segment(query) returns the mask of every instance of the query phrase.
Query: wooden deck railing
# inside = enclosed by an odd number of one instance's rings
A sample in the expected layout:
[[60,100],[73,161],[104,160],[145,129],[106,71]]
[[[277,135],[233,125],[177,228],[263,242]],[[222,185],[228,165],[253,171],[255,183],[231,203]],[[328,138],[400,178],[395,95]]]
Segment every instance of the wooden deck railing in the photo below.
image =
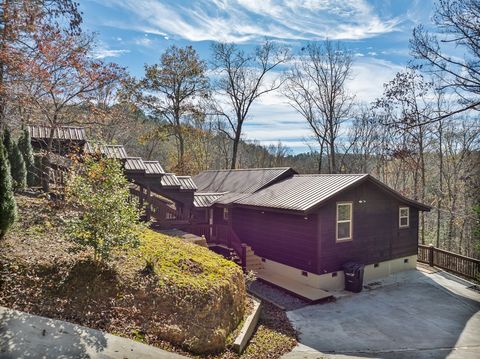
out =
[[431,266],[435,266],[472,279],[477,279],[480,274],[480,260],[464,256],[448,251],[433,247],[434,246],[418,245],[418,261],[429,264]]
[[[150,199],[145,196],[143,199],[145,203],[150,204],[151,211],[150,215],[158,221],[162,222],[175,221],[188,221],[189,217],[187,214],[181,213],[176,210],[160,199],[154,196],[150,196]],[[130,188],[130,194],[140,199],[140,191],[135,188]]]

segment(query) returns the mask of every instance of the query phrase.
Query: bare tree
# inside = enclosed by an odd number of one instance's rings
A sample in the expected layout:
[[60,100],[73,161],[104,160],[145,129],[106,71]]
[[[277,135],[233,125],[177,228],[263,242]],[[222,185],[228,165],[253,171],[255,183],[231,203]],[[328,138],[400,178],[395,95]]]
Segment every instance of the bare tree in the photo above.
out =
[[[426,118],[421,122],[433,122],[461,112],[473,109],[479,110],[480,106],[480,20],[480,0],[439,0],[436,6],[433,21],[442,35],[440,39],[434,34],[430,33],[421,25],[414,29],[411,47],[414,57],[419,60],[422,66],[432,72],[438,78],[439,90],[453,90],[459,97],[459,107],[452,109],[447,113],[431,118]],[[464,58],[449,54],[448,47],[453,46],[464,50]]]
[[268,41],[261,46],[257,47],[253,53],[246,53],[234,44],[219,43],[213,45],[213,67],[219,77],[213,86],[218,96],[215,106],[215,113],[227,123],[227,130],[219,126],[219,130],[229,137],[233,144],[232,148],[230,168],[235,168],[237,164],[238,149],[241,138],[243,125],[248,117],[252,106],[261,96],[278,89],[282,83],[279,76],[272,80],[267,79],[267,75],[284,63],[289,59],[289,51],[285,48],[277,46],[273,43]]
[[320,162],[323,156],[324,146],[327,146],[329,161],[329,173],[336,173],[338,169],[336,160],[337,148],[337,142],[341,125],[350,116],[354,98],[346,91],[346,84],[351,75],[352,55],[338,43],[334,44],[328,40],[322,43],[311,43],[305,47],[288,75],[284,93],[292,107],[305,118],[313,132],[320,148]]

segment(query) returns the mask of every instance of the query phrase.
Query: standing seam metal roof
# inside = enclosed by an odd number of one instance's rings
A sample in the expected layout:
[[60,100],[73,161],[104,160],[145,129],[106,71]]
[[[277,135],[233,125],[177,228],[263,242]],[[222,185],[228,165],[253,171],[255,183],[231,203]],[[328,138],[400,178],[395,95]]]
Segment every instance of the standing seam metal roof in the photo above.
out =
[[363,179],[369,175],[363,174],[341,174],[339,175],[296,175],[259,191],[246,197],[238,199],[233,203],[245,205],[284,209],[301,211],[305,211],[325,200],[349,186]]
[[292,210],[306,212],[344,190],[363,180],[368,179],[381,188],[402,201],[406,202],[423,210],[429,210],[430,207],[416,201],[410,200],[373,177],[367,174],[319,174],[315,175],[297,175],[272,185],[257,192],[230,202],[235,204],[260,207]]
[[146,174],[151,174],[158,175],[163,174],[165,173],[162,167],[158,161],[143,161],[144,164],[146,169]]
[[125,166],[125,170],[128,171],[137,171],[135,172],[141,171],[145,171],[146,167],[141,157],[130,157],[126,159]]
[[[84,127],[63,126],[55,128],[54,133],[54,138],[58,140],[84,141],[86,141],[86,135]],[[43,140],[50,138],[50,133],[51,127],[38,125],[29,125],[27,127],[29,132],[32,139]]]
[[161,179],[161,185],[167,187],[180,187],[181,185],[180,181],[178,179],[175,174],[171,173],[164,173]]
[[84,151],[87,153],[92,154],[100,152],[100,154],[104,155],[108,158],[123,159],[127,159],[128,155],[123,145],[107,145],[92,143],[87,140],[84,147]]
[[209,192],[213,193],[224,192],[247,193],[252,193],[267,185],[283,174],[288,171],[295,173],[290,167],[283,167],[281,168],[245,169],[235,170],[222,170],[204,171],[193,177],[193,180],[197,186],[199,192]]
[[194,206],[198,208],[202,208],[209,207],[219,198],[223,196],[226,193],[198,193],[198,192],[194,194]]
[[197,190],[197,187],[192,179],[192,177],[190,176],[176,176],[179,181],[181,184],[181,189],[188,190]]

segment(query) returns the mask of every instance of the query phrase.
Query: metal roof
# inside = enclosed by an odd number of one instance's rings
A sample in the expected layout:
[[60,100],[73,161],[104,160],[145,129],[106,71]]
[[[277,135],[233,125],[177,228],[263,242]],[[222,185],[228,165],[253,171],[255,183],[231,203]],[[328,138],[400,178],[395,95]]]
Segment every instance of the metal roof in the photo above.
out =
[[108,158],[123,159],[127,159],[128,155],[123,145],[106,145],[94,143],[87,141],[84,147],[84,151],[87,153],[92,154],[100,152],[100,153]]
[[192,179],[197,186],[199,192],[224,192],[247,193],[252,193],[276,180],[282,175],[288,172],[292,174],[296,173],[294,170],[288,167],[284,167],[280,168],[263,168],[247,169],[225,170],[214,170],[201,172]]
[[181,184],[181,189],[188,190],[197,190],[197,187],[192,179],[192,177],[190,176],[176,176],[179,181]]
[[[54,139],[60,140],[79,141],[86,141],[86,136],[85,129],[82,127],[64,126],[54,128]],[[37,125],[28,125],[27,127],[29,132],[32,139],[45,140],[50,138],[50,132],[52,127]]]
[[272,185],[257,192],[229,202],[241,205],[254,206],[268,208],[284,209],[305,212],[319,205],[323,202],[331,198],[335,195],[359,182],[367,179],[386,191],[403,201],[424,210],[430,210],[429,206],[420,203],[409,199],[403,196],[378,180],[367,174],[314,174],[310,175],[297,175]]
[[194,194],[194,206],[198,208],[202,208],[209,207],[218,199],[224,195],[226,193],[198,193],[198,192]]
[[151,174],[158,175],[163,174],[165,173],[162,167],[158,161],[143,161],[144,164],[146,168],[146,174]]
[[180,187],[181,185],[180,181],[178,179],[175,174],[171,173],[164,173],[161,179],[161,185],[165,187]]
[[233,203],[245,205],[301,211],[306,211],[312,207],[331,197],[342,190],[363,179],[369,175],[363,174],[336,174],[332,175],[296,175],[259,191],[246,197],[238,199]]
[[130,157],[126,159],[125,166],[125,170],[128,171],[132,171],[141,172],[146,171],[146,167],[141,157]]

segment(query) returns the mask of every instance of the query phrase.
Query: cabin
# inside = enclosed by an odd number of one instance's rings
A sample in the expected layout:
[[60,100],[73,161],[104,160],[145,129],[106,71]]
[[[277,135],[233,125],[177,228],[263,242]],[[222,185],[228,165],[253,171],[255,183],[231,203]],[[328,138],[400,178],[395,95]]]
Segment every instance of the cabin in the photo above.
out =
[[193,177],[167,173],[158,161],[151,161],[129,156],[122,145],[108,145],[89,142],[84,129],[68,127],[51,128],[39,126],[28,126],[33,146],[38,152],[46,148],[47,140],[51,140],[55,168],[61,175],[70,167],[68,155],[73,153],[103,156],[121,161],[125,175],[131,184],[130,193],[139,198],[140,205],[145,209],[145,219],[152,220],[155,227],[164,230],[182,231],[204,237],[210,249],[234,260],[246,270],[253,270],[259,278],[312,301],[332,296],[329,291],[345,288],[343,266],[352,261],[365,265],[364,282],[370,282],[390,274],[417,267],[419,212],[431,210],[429,206],[407,198],[368,174],[300,174],[288,167],[204,171]]
[[326,291],[345,288],[342,267],[347,262],[355,261],[365,265],[364,281],[369,282],[393,273],[416,267],[418,236],[419,212],[431,210],[428,206],[407,198],[368,174],[322,174],[300,175],[290,168],[269,168],[265,169],[206,171],[192,178],[196,185],[194,218],[197,224],[197,231],[201,232],[201,222],[204,226],[203,233],[212,248],[234,248],[236,241],[243,245],[244,265],[247,270],[254,269],[259,278],[276,285],[311,299],[321,299]]

